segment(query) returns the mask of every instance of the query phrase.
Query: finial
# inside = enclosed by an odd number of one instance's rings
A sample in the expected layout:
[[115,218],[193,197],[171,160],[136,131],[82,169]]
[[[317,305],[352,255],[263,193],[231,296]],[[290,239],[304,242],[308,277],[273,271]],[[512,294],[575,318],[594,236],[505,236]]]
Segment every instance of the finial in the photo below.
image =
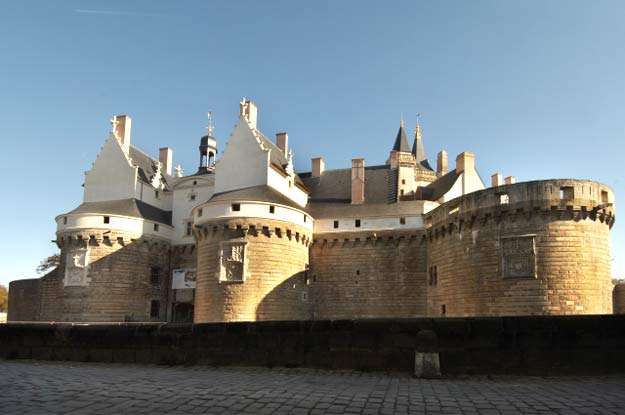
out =
[[183,170],[181,166],[179,164],[175,169],[175,177],[179,178],[183,176]]
[[212,111],[210,111],[207,113],[208,123],[207,129],[208,133],[208,136],[211,136],[214,128],[212,124]]
[[420,113],[418,112],[416,113],[417,127],[419,127],[419,121]]
[[117,121],[117,116],[113,116],[110,121],[112,128],[112,133],[115,135],[117,135],[117,126],[119,123],[118,119]]
[[420,113],[417,112],[416,115],[416,125],[415,134],[415,138],[420,139],[421,139],[421,132],[420,128],[419,119]]
[[403,128],[404,126],[403,111],[400,116],[400,127]]

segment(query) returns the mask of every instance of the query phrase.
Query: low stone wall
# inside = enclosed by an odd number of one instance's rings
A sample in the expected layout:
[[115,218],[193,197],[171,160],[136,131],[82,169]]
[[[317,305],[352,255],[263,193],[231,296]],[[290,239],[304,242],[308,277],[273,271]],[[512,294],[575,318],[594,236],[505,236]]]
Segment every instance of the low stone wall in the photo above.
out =
[[0,326],[0,357],[85,361],[172,364],[241,365],[265,366],[310,367],[337,369],[414,371],[415,352],[438,352],[442,375],[467,374],[505,374],[530,375],[625,373],[625,315],[597,315],[593,316],[565,316],[363,320],[254,322],[199,324],[154,324],[150,323],[78,324],[11,323]]

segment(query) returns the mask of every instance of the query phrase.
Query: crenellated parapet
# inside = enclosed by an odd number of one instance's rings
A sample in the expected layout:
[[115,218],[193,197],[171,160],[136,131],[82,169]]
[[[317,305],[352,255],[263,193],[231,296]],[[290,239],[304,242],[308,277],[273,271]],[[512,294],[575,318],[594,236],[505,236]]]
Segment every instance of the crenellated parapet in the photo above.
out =
[[312,232],[308,229],[291,223],[278,220],[260,220],[257,218],[237,218],[226,220],[217,220],[203,223],[199,225],[195,225],[193,231],[194,237],[198,243],[205,240],[220,240],[241,237],[263,237],[268,238],[266,242],[270,243],[272,238],[275,238],[308,247],[312,242]]
[[615,221],[614,196],[612,189],[600,183],[583,180],[559,179],[503,185],[468,194],[445,203],[425,215],[425,238],[427,245],[428,285],[428,314],[456,316],[575,314],[612,313],[612,289],[610,263],[609,231]]
[[498,186],[471,193],[452,200],[427,213],[424,220],[426,232],[428,239],[437,238],[460,230],[464,227],[472,228],[486,225],[491,221],[496,224],[505,221],[513,222],[540,218],[578,221],[587,219],[600,222],[611,228],[615,221],[614,194],[610,187],[594,181],[567,179],[534,181]]
[[398,246],[401,244],[415,244],[419,245],[423,243],[423,230],[417,230],[399,231],[393,230],[381,230],[374,232],[347,232],[325,233],[314,237],[313,242],[315,248],[351,247],[381,246],[390,245]]
[[150,251],[164,254],[168,252],[170,248],[170,243],[167,239],[151,237],[147,235],[135,234],[131,234],[126,232],[106,231],[99,229],[80,229],[82,230],[76,231],[58,233],[55,242],[60,249],[95,247],[109,247],[114,250],[123,248],[133,244],[146,249]]

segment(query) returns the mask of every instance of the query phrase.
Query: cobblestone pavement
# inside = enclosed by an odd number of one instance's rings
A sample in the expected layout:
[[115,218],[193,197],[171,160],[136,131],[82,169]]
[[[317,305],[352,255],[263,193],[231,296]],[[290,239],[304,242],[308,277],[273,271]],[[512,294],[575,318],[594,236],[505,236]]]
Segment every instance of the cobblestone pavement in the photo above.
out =
[[0,414],[176,414],[215,413],[230,414],[241,413],[264,414],[282,413],[303,414],[343,413],[363,414],[424,413],[542,414],[547,413],[576,414],[625,414],[625,376],[558,378],[514,377],[474,377],[438,380],[418,380],[402,374],[339,372],[305,369],[232,368],[145,366],[63,362],[0,361]]

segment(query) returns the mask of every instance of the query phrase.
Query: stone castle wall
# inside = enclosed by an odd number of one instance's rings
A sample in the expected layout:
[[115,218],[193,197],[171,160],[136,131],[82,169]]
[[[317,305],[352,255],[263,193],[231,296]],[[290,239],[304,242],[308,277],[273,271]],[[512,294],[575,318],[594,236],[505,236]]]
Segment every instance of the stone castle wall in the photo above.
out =
[[[8,300],[9,306],[7,317],[7,321],[37,321],[39,317],[41,301],[40,300],[40,294],[41,278],[28,279],[13,281],[9,284]],[[55,273],[57,271],[53,270],[48,275]]]
[[428,263],[428,315],[469,316],[525,315],[544,314],[612,314],[612,288],[610,268],[609,230],[614,222],[612,189],[595,182],[574,180],[548,180],[501,186],[469,194],[444,204],[425,216]]
[[311,259],[310,287],[314,318],[319,319],[384,318],[425,316],[426,312],[426,245],[423,239],[423,231],[403,232],[379,231],[375,233],[369,232],[325,234],[315,239],[310,252]]
[[258,223],[242,219],[210,222],[196,228],[198,267],[195,300],[195,322],[255,321],[260,320],[305,320],[310,318],[310,311],[306,278],[308,263],[308,248],[311,236],[309,231],[301,227],[281,221],[261,219]]
[[614,314],[625,314],[625,283],[618,283],[614,285],[613,294],[613,310]]
[[[101,230],[84,230],[79,233],[67,233],[57,236],[57,242],[61,249],[61,263],[57,277],[42,286],[42,310],[40,319],[46,321],[88,321],[92,322],[113,321],[165,321],[170,267],[169,260],[169,244],[159,239],[147,237],[143,237],[135,239],[130,235],[118,232],[113,232],[103,235]],[[88,250],[87,266],[80,269],[81,254]],[[158,301],[158,312],[156,316],[151,316],[152,301]],[[69,265],[73,276],[68,280],[66,269]]]

